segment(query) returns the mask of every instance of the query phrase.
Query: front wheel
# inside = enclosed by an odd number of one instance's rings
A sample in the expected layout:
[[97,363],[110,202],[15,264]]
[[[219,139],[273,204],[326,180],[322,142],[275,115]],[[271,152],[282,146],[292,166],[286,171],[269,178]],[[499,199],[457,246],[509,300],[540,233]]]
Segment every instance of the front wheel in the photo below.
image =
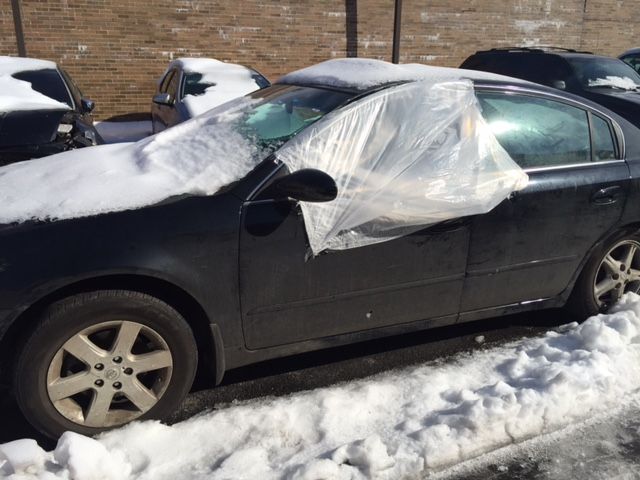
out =
[[638,293],[640,289],[640,236],[633,234],[622,234],[612,241],[608,242],[596,251],[585,266],[574,288],[568,306],[572,312],[583,318],[605,311],[622,297],[624,293],[631,292]]
[[37,429],[54,438],[67,430],[89,435],[125,424],[133,420],[165,417],[177,408],[190,389],[197,366],[197,349],[190,327],[181,315],[167,304],[153,297],[136,292],[114,290],[84,293],[56,302],[45,311],[35,329],[27,339],[15,365],[14,380],[17,401],[25,416]]

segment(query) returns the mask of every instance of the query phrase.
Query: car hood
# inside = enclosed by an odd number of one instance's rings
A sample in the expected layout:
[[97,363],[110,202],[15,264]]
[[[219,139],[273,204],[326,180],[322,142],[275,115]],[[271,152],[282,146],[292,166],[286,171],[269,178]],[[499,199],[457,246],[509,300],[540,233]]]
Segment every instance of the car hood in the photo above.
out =
[[629,102],[634,103],[640,105],[640,93],[633,91],[626,91],[617,89],[609,88],[599,88],[597,89],[592,89],[588,90],[589,97],[594,99],[597,103],[598,99],[616,99],[625,102]]
[[54,140],[57,132],[58,127],[63,117],[68,112],[65,110],[27,110],[25,111],[18,111],[0,112],[0,147],[35,145],[40,145],[48,143]]
[[239,134],[220,118],[207,116],[197,118],[135,143],[123,143],[78,149],[42,158],[11,164],[0,168],[0,224],[29,221],[33,219],[52,220],[90,216],[108,212],[134,209],[158,203],[168,198],[185,194],[212,195],[225,186],[243,177],[257,165],[257,146]]

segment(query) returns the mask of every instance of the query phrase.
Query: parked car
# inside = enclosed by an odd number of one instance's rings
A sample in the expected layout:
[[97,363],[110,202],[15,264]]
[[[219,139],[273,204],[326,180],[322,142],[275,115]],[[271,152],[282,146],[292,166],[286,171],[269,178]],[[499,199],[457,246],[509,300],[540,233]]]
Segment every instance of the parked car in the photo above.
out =
[[[246,96],[241,111],[235,103],[217,110],[210,122],[196,121],[128,146],[106,145],[91,150],[94,156],[103,155],[110,168],[95,181],[108,181],[121,155],[131,153],[131,176],[158,166],[161,182],[174,173],[181,183],[189,170],[182,162],[174,172],[169,165],[194,157],[190,166],[220,164],[211,180],[239,166],[227,141],[234,134],[252,150],[257,166],[219,190],[171,197],[148,206],[92,215],[56,220],[5,221],[0,227],[0,344],[2,380],[10,383],[25,417],[40,431],[55,437],[67,429],[90,435],[137,419],[162,418],[174,411],[190,389],[197,368],[211,372],[218,384],[227,370],[272,358],[413,331],[530,310],[568,306],[582,318],[605,309],[625,292],[640,288],[640,130],[615,113],[584,98],[527,82],[444,68],[447,76],[467,78],[486,122],[502,146],[485,153],[468,151],[469,155],[508,153],[529,178],[528,186],[505,199],[489,212],[417,227],[393,239],[356,248],[331,249],[309,256],[309,227],[299,207],[329,205],[351,179],[334,178],[318,169],[291,171],[276,156],[305,135],[322,139],[322,125],[344,112],[363,111],[366,122],[374,95],[387,112],[394,110],[398,91],[409,104],[421,105],[421,97],[408,87],[416,78],[391,75],[368,81],[389,67],[381,62],[347,59],[327,72],[321,66]],[[417,145],[396,122],[381,126],[376,135],[359,135],[346,121],[347,139],[357,137],[359,144],[328,142],[329,146],[371,153],[393,153],[380,144],[381,134],[396,131],[401,145]],[[482,121],[470,115],[460,128],[447,128],[432,141],[446,153],[449,143],[473,127],[484,128]],[[7,175],[26,175],[25,183],[45,164],[36,160],[25,170],[6,170]],[[220,138],[212,140],[220,118],[238,120]],[[76,158],[87,169],[80,150],[58,155],[61,166]],[[435,181],[439,200],[448,201],[446,186]],[[223,142],[222,147],[207,157],[206,142]],[[188,131],[190,141],[162,155]],[[140,195],[139,190],[124,186],[118,195]],[[85,208],[81,198],[67,202]],[[282,119],[275,127],[270,113]],[[459,175],[476,174],[472,167]],[[146,161],[139,152],[154,154]],[[396,192],[381,186],[382,193]]]
[[158,83],[158,87],[151,106],[152,123],[153,133],[158,132],[198,115],[232,99],[237,98],[261,88],[269,87],[270,83],[262,74],[252,68],[208,58],[180,58],[171,62]]
[[634,48],[625,52],[619,56],[620,59],[630,65],[635,71],[640,73],[640,48]]
[[492,72],[522,79],[549,86],[584,97],[605,106],[630,121],[636,126],[640,126],[640,96],[637,91],[640,86],[640,75],[632,68],[621,60],[568,49],[550,48],[501,48],[477,52],[468,58],[461,64],[460,68]]
[[[84,97],[79,89],[68,74],[53,62],[26,58],[0,57],[0,76],[4,75],[6,84],[0,104],[0,166],[18,161],[41,157],[76,148],[102,143],[102,139],[94,127],[91,112],[94,108],[94,102]],[[47,103],[47,99],[54,101]]]

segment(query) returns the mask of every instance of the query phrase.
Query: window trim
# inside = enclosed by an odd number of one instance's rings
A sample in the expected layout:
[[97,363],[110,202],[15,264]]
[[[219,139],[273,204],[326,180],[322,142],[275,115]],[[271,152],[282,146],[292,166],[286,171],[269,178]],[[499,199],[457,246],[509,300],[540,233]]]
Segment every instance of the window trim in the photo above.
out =
[[[626,154],[626,144],[622,128],[615,119],[608,114],[588,104],[575,99],[569,98],[550,92],[545,92],[525,87],[512,85],[495,85],[478,83],[473,85],[476,92],[492,92],[503,93],[506,95],[523,95],[540,98],[549,99],[590,112],[598,116],[607,121],[612,129],[614,144],[618,155],[616,160],[624,161]],[[604,162],[593,162],[596,163],[606,163]]]
[[593,161],[593,146],[591,149],[591,155],[592,161],[588,163],[565,164],[541,167],[522,168],[526,172],[534,172],[552,169],[581,168],[591,165],[602,165],[610,163],[617,163],[625,161],[626,147],[624,136],[622,129],[614,118],[588,104],[550,92],[545,92],[520,86],[483,84],[474,84],[474,91],[477,93],[487,92],[488,93],[500,93],[507,95],[529,96],[531,97],[551,100],[581,109],[587,113],[589,124],[590,138],[592,129],[590,113],[596,115],[608,122],[616,151],[616,159],[607,161]]

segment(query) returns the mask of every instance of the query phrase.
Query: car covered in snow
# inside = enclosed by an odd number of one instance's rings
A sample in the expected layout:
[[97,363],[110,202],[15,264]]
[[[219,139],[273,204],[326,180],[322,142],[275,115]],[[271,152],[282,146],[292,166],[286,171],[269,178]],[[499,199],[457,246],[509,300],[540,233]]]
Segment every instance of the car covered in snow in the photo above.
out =
[[251,68],[210,58],[180,58],[171,62],[159,81],[157,91],[154,96],[151,107],[152,125],[153,133],[158,132],[205,112],[221,104],[259,89],[269,86],[270,82],[259,72]]
[[521,80],[475,71],[389,63],[363,59],[335,59],[286,75],[276,83],[139,142],[101,146],[3,167],[0,171],[0,360],[3,383],[9,383],[26,418],[41,431],[53,437],[68,429],[90,435],[137,419],[164,418],[176,409],[189,390],[198,367],[219,383],[227,370],[273,358],[381,337],[530,310],[566,306],[581,318],[608,308],[624,293],[640,289],[640,131],[622,117],[586,99]]
[[477,52],[469,57],[461,64],[460,68],[493,72],[542,84],[581,96],[605,106],[630,121],[636,126],[640,126],[640,74],[626,63],[619,59],[566,49],[545,47],[498,48]]
[[72,149],[102,143],[102,139],[94,127],[91,112],[94,107],[94,102],[85,98],[68,73],[51,61],[26,58],[0,57],[0,83],[2,90],[0,97],[0,166],[19,161],[51,155]]

